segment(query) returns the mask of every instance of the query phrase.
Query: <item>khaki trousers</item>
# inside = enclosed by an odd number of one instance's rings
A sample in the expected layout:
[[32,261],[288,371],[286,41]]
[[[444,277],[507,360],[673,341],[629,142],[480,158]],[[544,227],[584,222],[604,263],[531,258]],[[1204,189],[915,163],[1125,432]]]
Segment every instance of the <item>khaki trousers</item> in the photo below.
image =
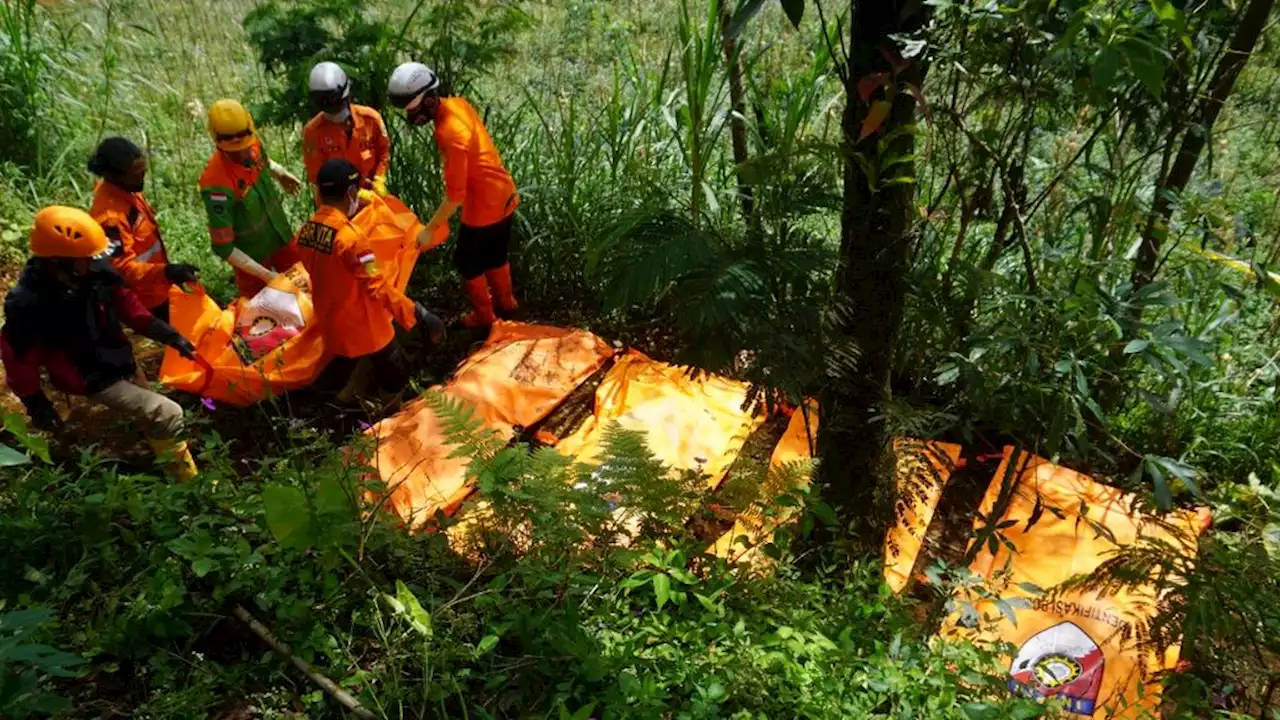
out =
[[89,398],[140,424],[148,439],[174,439],[182,434],[184,427],[182,408],[179,404],[165,396],[127,380],[121,380]]

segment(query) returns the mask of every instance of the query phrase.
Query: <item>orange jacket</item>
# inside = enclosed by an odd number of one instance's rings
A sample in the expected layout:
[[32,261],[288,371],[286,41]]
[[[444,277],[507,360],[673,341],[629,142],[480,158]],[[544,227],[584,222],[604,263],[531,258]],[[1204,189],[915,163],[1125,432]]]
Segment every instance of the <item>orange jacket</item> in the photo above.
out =
[[373,177],[386,175],[390,160],[390,142],[382,116],[374,109],[352,103],[351,108],[350,127],[345,123],[333,123],[320,112],[306,124],[303,134],[303,155],[309,181],[314,183],[320,168],[326,160],[340,156],[353,164],[361,173],[365,187],[370,187]]
[[111,243],[111,262],[146,308],[155,308],[168,300],[169,284],[164,273],[168,260],[154,210],[141,192],[132,193],[108,182],[100,181],[96,184],[94,199],[90,214],[104,229]]
[[512,213],[518,205],[519,199],[514,181],[503,165],[501,158],[483,122],[469,102],[460,97],[448,97],[441,100],[435,121],[435,138],[443,161],[446,192],[448,199],[462,203],[461,223],[473,227],[483,227],[500,222]]
[[416,325],[415,303],[383,277],[367,237],[339,210],[323,205],[299,230],[296,239],[299,258],[311,276],[315,317],[327,324],[327,349],[335,355],[352,358],[368,355],[384,348],[394,337],[393,319],[405,329],[412,329]]

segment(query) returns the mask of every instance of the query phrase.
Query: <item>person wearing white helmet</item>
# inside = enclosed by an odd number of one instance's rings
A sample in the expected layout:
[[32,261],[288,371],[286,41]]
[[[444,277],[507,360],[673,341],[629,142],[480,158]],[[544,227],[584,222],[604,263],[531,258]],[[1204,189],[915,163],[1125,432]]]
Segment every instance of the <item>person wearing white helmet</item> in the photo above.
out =
[[382,196],[387,196],[386,178],[390,160],[390,142],[382,116],[375,109],[351,102],[351,83],[345,71],[334,62],[320,62],[312,69],[309,79],[309,95],[318,112],[305,126],[303,134],[303,155],[309,182],[315,186],[319,170],[327,160],[338,158],[345,159],[357,168],[364,179],[362,190]]
[[445,199],[427,224],[426,238],[434,238],[439,227],[446,226],[451,216],[461,207],[461,226],[454,254],[454,262],[463,278],[465,289],[475,310],[461,319],[465,327],[487,327],[495,321],[494,301],[505,314],[519,308],[513,292],[508,253],[514,212],[519,202],[516,186],[480,117],[470,103],[461,97],[441,97],[441,82],[435,72],[421,63],[412,62],[400,65],[391,76],[388,90],[391,103],[404,110],[410,123],[418,127],[435,122],[434,136],[443,162]]

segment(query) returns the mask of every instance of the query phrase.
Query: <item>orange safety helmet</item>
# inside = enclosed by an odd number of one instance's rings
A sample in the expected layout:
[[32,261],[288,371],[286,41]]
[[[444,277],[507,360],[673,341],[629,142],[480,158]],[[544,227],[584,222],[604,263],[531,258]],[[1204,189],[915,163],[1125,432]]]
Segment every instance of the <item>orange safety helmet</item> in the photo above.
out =
[[48,206],[36,214],[29,238],[31,254],[36,257],[49,258],[94,259],[105,255],[110,245],[103,229],[88,213],[75,208],[63,206]]
[[255,139],[256,129],[251,115],[238,101],[231,99],[220,99],[213,103],[208,112],[208,130],[217,147],[223,151],[234,152],[249,148]]

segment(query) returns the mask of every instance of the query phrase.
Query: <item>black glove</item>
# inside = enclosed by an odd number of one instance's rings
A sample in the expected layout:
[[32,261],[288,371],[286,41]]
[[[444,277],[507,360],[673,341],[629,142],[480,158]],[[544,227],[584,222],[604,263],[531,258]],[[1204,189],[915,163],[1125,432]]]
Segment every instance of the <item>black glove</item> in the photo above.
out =
[[430,345],[436,345],[444,341],[446,334],[446,326],[442,319],[430,311],[420,303],[415,303],[415,314],[418,328],[426,334]]
[[169,324],[155,317],[145,334],[149,338],[164,345],[174,348],[182,357],[193,361],[197,359],[194,345]]
[[30,418],[31,426],[37,429],[52,432],[61,429],[63,423],[51,402],[44,394],[42,393],[20,399],[25,407]]
[[170,346],[174,348],[180,356],[190,361],[197,361],[196,349],[194,345],[184,337],[180,336]]
[[198,281],[199,277],[199,271],[195,266],[187,264],[176,263],[166,265],[164,269],[164,274],[166,279],[170,284],[179,285]]

